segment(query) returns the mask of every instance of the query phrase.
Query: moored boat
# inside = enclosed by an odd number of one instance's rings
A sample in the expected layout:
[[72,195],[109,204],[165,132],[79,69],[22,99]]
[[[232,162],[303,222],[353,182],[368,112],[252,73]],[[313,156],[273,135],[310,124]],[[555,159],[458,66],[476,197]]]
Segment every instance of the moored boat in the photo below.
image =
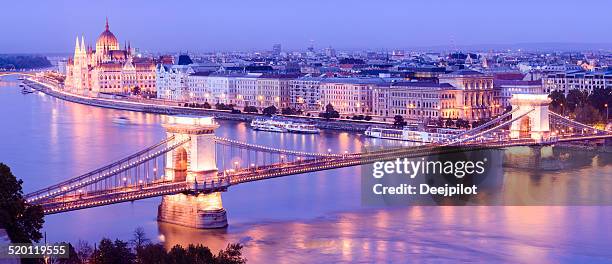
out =
[[320,132],[320,130],[313,124],[302,123],[290,122],[286,122],[285,124],[285,128],[290,132],[297,133],[312,134],[316,134]]
[[282,122],[274,120],[264,120],[256,119],[251,121],[251,127],[255,130],[263,131],[276,132],[281,132],[279,133],[287,132],[287,130],[284,126]]
[[447,128],[425,128],[420,130],[415,126],[406,126],[401,129],[395,129],[375,127],[370,127],[364,132],[369,137],[385,139],[408,141],[424,143],[438,143],[445,142],[456,136],[458,134],[463,130]]
[[278,132],[284,133],[285,132],[296,133],[315,134],[321,132],[315,125],[311,124],[295,122],[269,119],[267,120],[260,119],[256,119],[251,122],[252,129],[263,131]]

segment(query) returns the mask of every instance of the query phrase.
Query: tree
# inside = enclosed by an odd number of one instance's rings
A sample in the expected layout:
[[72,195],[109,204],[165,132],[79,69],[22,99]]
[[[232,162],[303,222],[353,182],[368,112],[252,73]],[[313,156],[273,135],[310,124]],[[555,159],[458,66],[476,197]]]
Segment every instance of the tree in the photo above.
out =
[[84,261],[89,259],[93,253],[93,250],[91,246],[88,242],[83,240],[80,240],[77,242],[76,253],[79,259]]
[[579,106],[586,104],[588,95],[587,93],[577,89],[573,89],[569,91],[566,99],[567,101],[568,110],[572,112]]
[[104,238],[100,241],[98,249],[94,250],[94,251],[90,259],[90,263],[95,264],[129,264],[134,263],[135,257],[128,246],[128,243],[117,239],[114,243],[109,239]]
[[[217,255],[214,255],[209,248],[200,244],[196,245],[190,244],[185,248],[180,245],[175,245],[167,252],[162,244],[158,243],[143,243],[140,247],[134,248],[129,248],[127,243],[120,240],[115,240],[114,244],[111,240],[105,238],[100,241],[99,246],[88,258],[79,258],[81,255],[73,249],[71,255],[75,256],[71,262],[62,262],[67,264],[80,263],[103,264],[126,264],[130,263],[155,264],[185,264],[198,263],[241,264],[246,263],[246,259],[242,255],[242,250],[243,246],[240,244],[228,244],[226,249],[219,251]],[[76,258],[81,262],[74,262]],[[139,237],[145,236],[140,234]],[[134,255],[131,250],[135,251]]]
[[235,243],[237,244],[229,244],[226,248],[225,250],[221,250],[218,254],[216,258],[216,263],[223,264],[241,264],[246,263],[247,259],[242,256],[242,252],[241,251],[243,247],[241,244]]
[[456,120],[455,125],[458,128],[469,128],[469,121],[461,119],[462,118],[460,118]]
[[394,115],[394,126],[398,127],[399,128],[403,127],[407,125],[407,123],[404,119],[404,117],[400,115],[396,115],[395,117]]
[[68,251],[68,257],[66,258],[59,258],[57,259],[57,263],[62,264],[79,264],[83,263],[82,259],[79,258],[78,254],[73,246],[69,243],[67,244],[68,248],[67,253]]
[[372,119],[372,116],[368,115],[366,115],[364,119],[364,120],[369,121],[373,120]]
[[328,103],[325,108],[325,112],[329,113],[335,111],[335,110],[332,104],[330,103]]
[[180,264],[185,263],[185,264],[190,263],[189,258],[187,255],[187,251],[180,245],[174,245],[168,253],[170,260],[171,258],[172,263]]
[[584,105],[576,108],[575,113],[576,118],[575,116],[576,121],[583,123],[590,124],[594,124],[600,122],[605,119],[599,111],[592,106],[590,105]]
[[325,108],[325,112],[319,114],[319,118],[320,117],[328,119],[335,118],[339,118],[340,116],[339,112],[335,110],[332,104],[330,103],[328,104],[327,104]]
[[445,125],[447,127],[451,127],[455,125],[455,122],[451,119],[450,118],[446,120]]
[[206,102],[201,106],[205,109],[211,109],[212,108],[210,104],[207,102]]
[[301,115],[302,113],[302,111],[298,109],[295,109],[290,107],[286,107],[281,109],[281,113],[284,115]]
[[607,110],[605,106],[606,104],[610,107],[612,107],[612,88],[597,88],[592,91],[589,95],[587,101],[588,99],[588,103],[596,109],[605,114],[606,109]]
[[265,108],[264,108],[262,112],[264,115],[271,116],[276,114],[278,110],[277,109],[275,106],[270,106]]
[[257,113],[258,111],[256,107],[254,106],[245,106],[243,110],[243,112],[248,113]]
[[560,107],[561,104],[566,104],[566,100],[564,92],[559,90],[555,90],[551,92],[550,93],[548,96],[551,100],[551,106],[557,108],[555,107]]
[[232,104],[227,104],[227,105],[223,103],[216,103],[215,106],[216,109],[221,110],[232,110],[234,109],[234,105]]
[[187,249],[187,256],[188,256],[191,263],[220,263],[217,261],[215,261],[215,257],[209,248],[204,246],[200,244],[196,245],[190,244]]
[[150,243],[150,240],[147,238],[143,228],[141,227],[137,227],[139,228],[136,228],[133,234],[133,238],[130,242],[133,247],[137,250],[142,247]]
[[[155,264],[159,264],[172,263],[168,254],[162,244],[157,243],[155,244],[148,244],[139,249],[136,250],[136,259],[138,263]],[[176,263],[178,262],[173,262]]]
[[133,95],[137,95],[141,94],[141,88],[138,86],[136,86],[132,88],[131,91]]
[[17,243],[25,243],[38,242],[42,237],[40,230],[44,222],[44,216],[42,207],[28,204],[23,197],[22,187],[23,181],[17,179],[12,173],[9,167],[0,162],[0,226],[6,229],[8,235],[12,242]]
[[444,126],[444,122],[443,118],[439,117],[436,121],[435,119],[435,125],[438,127],[442,127]]

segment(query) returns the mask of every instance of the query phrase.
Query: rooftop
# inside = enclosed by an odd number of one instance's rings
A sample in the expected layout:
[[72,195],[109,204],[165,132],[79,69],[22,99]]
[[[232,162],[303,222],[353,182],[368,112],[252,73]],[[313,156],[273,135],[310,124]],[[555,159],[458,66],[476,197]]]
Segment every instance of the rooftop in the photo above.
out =
[[436,88],[456,88],[450,84],[446,83],[425,82],[407,82],[403,81],[401,82],[395,82],[390,85],[393,87],[417,87]]
[[470,76],[485,75],[484,73],[477,71],[469,69],[460,69],[462,70],[457,70],[447,74],[443,75],[444,76]]

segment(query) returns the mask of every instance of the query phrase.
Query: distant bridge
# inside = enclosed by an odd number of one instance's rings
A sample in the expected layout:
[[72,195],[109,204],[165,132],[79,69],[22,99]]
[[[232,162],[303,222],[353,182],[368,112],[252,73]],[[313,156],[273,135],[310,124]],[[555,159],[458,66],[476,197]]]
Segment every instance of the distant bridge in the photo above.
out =
[[32,71],[24,72],[20,71],[10,72],[1,72],[0,70],[0,78],[5,76],[14,75],[20,75],[30,77],[36,77],[36,73],[39,73],[36,71]]

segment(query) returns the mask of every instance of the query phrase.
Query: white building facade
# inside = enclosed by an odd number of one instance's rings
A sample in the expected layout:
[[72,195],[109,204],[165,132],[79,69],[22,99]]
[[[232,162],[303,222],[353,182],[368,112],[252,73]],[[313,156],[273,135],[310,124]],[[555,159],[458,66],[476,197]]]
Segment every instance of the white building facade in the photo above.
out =
[[573,71],[572,71],[563,72],[551,73],[543,76],[542,81],[544,91],[547,93],[554,91],[563,91],[566,96],[570,90],[577,89],[582,91],[591,92],[595,89],[612,88],[612,71],[604,72]]

